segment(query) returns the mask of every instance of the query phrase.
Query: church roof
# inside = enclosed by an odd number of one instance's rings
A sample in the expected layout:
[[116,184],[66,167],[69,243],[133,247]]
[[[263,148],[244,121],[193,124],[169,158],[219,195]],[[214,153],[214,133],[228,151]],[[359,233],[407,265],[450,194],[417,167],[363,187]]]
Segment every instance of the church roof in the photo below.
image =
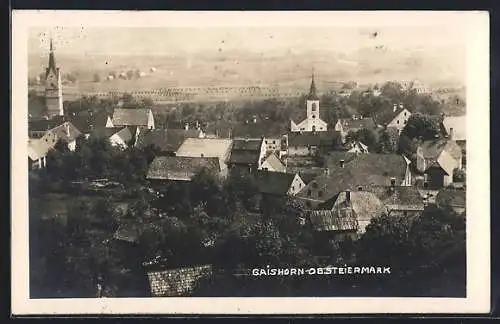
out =
[[46,71],[46,79],[51,70],[54,73],[58,72],[57,71],[54,53],[53,49],[52,38],[50,41],[50,45],[49,62],[48,67]]
[[319,97],[318,97],[315,83],[314,78],[314,74],[313,74],[309,93],[306,99],[309,100],[319,100]]

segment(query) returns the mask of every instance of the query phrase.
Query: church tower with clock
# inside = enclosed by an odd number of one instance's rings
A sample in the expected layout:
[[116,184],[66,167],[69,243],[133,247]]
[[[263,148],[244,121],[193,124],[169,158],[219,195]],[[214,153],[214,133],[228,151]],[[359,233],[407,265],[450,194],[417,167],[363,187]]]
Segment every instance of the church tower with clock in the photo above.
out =
[[63,116],[64,114],[63,106],[62,89],[62,84],[60,70],[56,66],[53,48],[52,40],[50,40],[50,45],[49,62],[48,66],[46,70],[45,79],[45,103],[47,111],[47,115],[50,117],[57,116]]

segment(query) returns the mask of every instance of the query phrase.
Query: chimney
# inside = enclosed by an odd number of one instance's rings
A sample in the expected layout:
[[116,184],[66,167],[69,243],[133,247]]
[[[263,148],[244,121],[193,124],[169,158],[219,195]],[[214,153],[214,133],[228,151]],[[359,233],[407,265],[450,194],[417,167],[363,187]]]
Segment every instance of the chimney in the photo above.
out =
[[403,109],[404,107],[402,103],[400,103],[399,106],[399,108]]
[[65,126],[66,136],[68,136],[69,138],[70,134],[70,130],[69,123],[66,123]]
[[343,159],[339,161],[340,167],[343,168],[344,168],[345,160],[343,160]]
[[189,130],[189,123],[185,123],[184,128],[185,130]]
[[329,168],[325,168],[324,171],[325,175],[329,175]]
[[397,104],[394,104],[393,107],[393,112],[396,112],[397,108]]
[[346,203],[348,203],[349,205],[351,198],[350,200],[351,196],[350,194],[351,194],[350,190],[346,190],[345,195],[346,193]]
[[454,132],[453,128],[450,128],[449,131],[449,138],[450,140],[454,140]]

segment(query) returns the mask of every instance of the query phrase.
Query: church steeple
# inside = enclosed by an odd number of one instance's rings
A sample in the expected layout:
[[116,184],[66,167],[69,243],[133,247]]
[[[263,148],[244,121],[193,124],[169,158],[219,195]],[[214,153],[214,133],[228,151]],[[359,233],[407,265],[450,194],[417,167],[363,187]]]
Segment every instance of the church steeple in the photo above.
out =
[[318,95],[317,97],[317,92],[314,77],[314,70],[313,70],[311,78],[312,78],[310,89],[309,93],[307,97],[307,100],[311,100],[315,101],[319,100]]
[[56,73],[56,66],[54,53],[53,46],[53,42],[51,37],[50,41],[50,45],[49,60],[48,66],[46,74],[47,76],[51,71],[55,73]]

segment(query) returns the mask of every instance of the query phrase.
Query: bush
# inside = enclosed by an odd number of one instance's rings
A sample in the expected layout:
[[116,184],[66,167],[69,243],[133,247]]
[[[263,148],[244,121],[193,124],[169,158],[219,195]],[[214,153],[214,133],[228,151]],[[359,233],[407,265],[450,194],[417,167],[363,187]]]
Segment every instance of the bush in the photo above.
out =
[[466,180],[466,173],[465,171],[461,169],[455,168],[453,172],[453,182],[465,182]]

